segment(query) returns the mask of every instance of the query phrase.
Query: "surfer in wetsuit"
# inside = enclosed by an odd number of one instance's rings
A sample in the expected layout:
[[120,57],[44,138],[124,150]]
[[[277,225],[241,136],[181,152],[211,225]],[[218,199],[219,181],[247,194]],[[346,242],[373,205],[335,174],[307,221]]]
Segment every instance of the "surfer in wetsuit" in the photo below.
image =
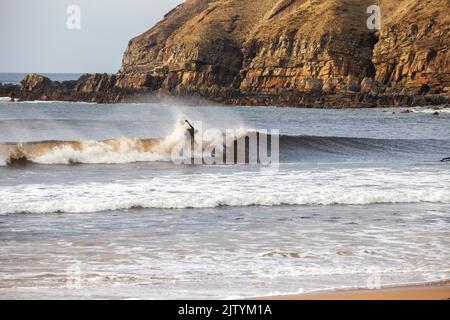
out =
[[195,146],[195,135],[197,132],[197,131],[193,126],[188,120],[185,120],[189,127],[187,130],[191,138],[191,150],[193,153]]
[[443,159],[442,158],[441,162],[450,162],[450,157],[448,157]]
[[189,128],[187,130],[191,137],[191,139],[193,139],[194,141],[196,131],[194,127],[193,128],[192,124],[187,120],[184,121],[188,124]]

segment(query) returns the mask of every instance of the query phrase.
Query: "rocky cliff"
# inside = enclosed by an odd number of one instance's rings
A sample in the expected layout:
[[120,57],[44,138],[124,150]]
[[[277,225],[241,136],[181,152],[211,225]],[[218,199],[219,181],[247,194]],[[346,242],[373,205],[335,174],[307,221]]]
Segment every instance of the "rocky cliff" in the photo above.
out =
[[[290,97],[303,93],[333,92],[351,89],[359,92],[359,84],[365,76],[375,76],[371,60],[375,37],[366,27],[368,1],[336,1],[252,0],[229,0],[225,1],[187,1],[165,17],[164,21],[142,35],[132,40],[124,56],[123,65],[118,74],[119,85],[126,87],[140,87],[144,86],[177,94],[197,94],[227,100],[245,97],[249,99],[283,95]],[[157,39],[162,35],[166,36],[162,39]]]
[[384,25],[378,36],[379,40],[374,48],[372,60],[376,70],[375,79],[387,87],[386,92],[400,92],[405,94],[432,93],[450,92],[450,0],[425,0],[415,1],[407,0],[393,1],[383,0],[382,7]]
[[[117,75],[86,75],[76,82],[57,84],[40,81],[44,89],[30,85],[30,79],[25,79],[20,90],[22,98],[68,99],[110,102],[131,100],[134,96],[150,93],[205,97],[215,101],[237,104],[264,104],[329,107],[439,104],[450,102],[450,65],[449,61],[450,1],[445,0],[195,0],[186,0],[151,29],[130,41]],[[366,23],[369,16],[366,9],[373,4],[379,5],[382,13],[381,30],[369,30]]]

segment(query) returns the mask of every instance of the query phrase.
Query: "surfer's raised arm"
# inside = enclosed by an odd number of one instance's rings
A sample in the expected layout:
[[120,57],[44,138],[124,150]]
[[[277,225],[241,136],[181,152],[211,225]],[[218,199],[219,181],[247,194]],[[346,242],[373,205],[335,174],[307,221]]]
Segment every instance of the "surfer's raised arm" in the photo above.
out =
[[196,131],[192,124],[187,120],[184,121],[189,125],[190,128],[188,129],[187,130],[191,136],[193,138],[196,132]]
[[189,125],[191,129],[194,129],[193,125],[187,120],[184,121]]

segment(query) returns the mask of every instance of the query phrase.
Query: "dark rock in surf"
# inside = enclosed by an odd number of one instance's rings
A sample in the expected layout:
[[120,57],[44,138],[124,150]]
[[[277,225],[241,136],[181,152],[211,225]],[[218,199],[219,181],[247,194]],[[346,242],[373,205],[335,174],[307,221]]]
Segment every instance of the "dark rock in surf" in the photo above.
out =
[[16,93],[17,93],[19,87],[16,85],[8,84],[4,84],[0,83],[0,97],[10,97],[11,99],[16,97]]

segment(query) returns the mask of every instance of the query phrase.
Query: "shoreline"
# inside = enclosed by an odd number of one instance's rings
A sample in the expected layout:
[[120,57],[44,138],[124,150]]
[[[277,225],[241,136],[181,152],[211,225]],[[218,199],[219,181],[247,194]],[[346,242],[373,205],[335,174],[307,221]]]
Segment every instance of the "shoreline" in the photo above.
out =
[[[403,113],[414,113],[416,109],[424,108],[432,110],[438,113],[443,110],[450,109],[450,104],[439,104],[435,105],[431,104],[407,106],[409,105],[394,105],[366,106],[353,105],[343,106],[336,106],[332,107],[311,105],[311,106],[282,105],[248,104],[249,105],[241,104],[234,104],[218,103],[211,100],[203,101],[197,105],[189,99],[187,101],[183,101],[183,97],[167,96],[166,98],[174,99],[175,105],[181,104],[183,102],[188,106],[195,106],[200,107],[207,106],[224,107],[222,106],[241,107],[275,108],[313,109],[320,110],[346,110],[369,109],[402,109]],[[66,103],[94,105],[113,104],[123,104],[128,105],[152,103],[164,102],[164,97],[158,97],[160,100],[140,101],[130,101],[105,103],[101,102],[92,102],[80,100],[79,101],[71,100],[20,100],[16,97],[14,102],[10,100],[10,96],[0,96],[0,102],[18,103]]]
[[104,104],[151,102],[159,102],[165,99],[170,99],[174,102],[180,101],[194,105],[216,104],[221,105],[248,106],[270,106],[325,109],[362,108],[376,108],[399,107],[407,108],[423,106],[446,106],[450,104],[450,93],[446,91],[425,91],[420,88],[413,88],[402,90],[371,91],[363,85],[366,81],[361,81],[361,88],[357,90],[340,90],[329,92],[318,90],[314,91],[294,90],[287,92],[274,93],[242,92],[237,91],[222,93],[203,92],[194,88],[179,91],[153,87],[124,87],[118,86],[119,76],[114,74],[84,74],[77,80],[71,80],[59,82],[37,74],[28,74],[18,85],[0,84],[0,96],[14,98],[20,102],[30,101],[86,102]]
[[249,300],[265,300],[269,301],[274,300],[286,300],[290,301],[315,300],[450,300],[450,279],[438,281],[415,284],[396,285],[388,286],[373,290],[367,289],[346,289],[328,290],[311,293],[301,294],[282,295],[253,298]]

